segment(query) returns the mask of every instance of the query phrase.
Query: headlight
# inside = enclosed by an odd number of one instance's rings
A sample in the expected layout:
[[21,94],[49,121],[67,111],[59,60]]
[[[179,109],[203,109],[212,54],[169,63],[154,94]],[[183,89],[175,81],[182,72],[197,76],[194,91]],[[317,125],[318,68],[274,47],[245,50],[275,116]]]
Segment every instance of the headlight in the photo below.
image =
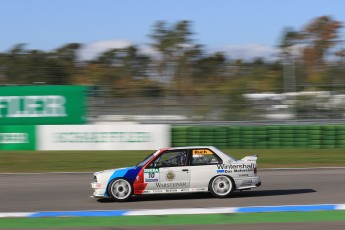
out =
[[97,178],[98,177],[94,176],[94,182],[97,182]]

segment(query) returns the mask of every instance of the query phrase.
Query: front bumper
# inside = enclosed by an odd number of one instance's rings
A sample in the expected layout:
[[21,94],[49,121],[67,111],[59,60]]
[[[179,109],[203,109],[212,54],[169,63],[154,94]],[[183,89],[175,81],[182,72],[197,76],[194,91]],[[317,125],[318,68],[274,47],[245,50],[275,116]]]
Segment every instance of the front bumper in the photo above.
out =
[[95,189],[94,190],[93,196],[96,198],[103,198],[107,196],[105,196],[106,190],[106,189],[101,187],[103,186],[99,183],[95,182],[92,183],[91,184],[91,188]]

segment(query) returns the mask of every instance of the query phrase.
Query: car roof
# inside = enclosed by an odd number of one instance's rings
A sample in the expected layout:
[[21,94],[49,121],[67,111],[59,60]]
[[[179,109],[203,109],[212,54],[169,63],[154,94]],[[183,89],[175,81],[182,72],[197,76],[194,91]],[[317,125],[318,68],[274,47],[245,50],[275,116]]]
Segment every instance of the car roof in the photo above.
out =
[[213,146],[185,146],[181,147],[174,147],[163,149],[166,150],[171,150],[194,149],[203,149],[207,148],[212,150],[214,152],[220,157],[224,160],[230,159],[235,160],[235,159],[226,154],[217,148]]
[[168,148],[166,149],[171,150],[186,149],[194,149],[198,148],[196,149],[202,148],[206,148],[215,149],[215,147],[213,146],[183,146],[179,147],[174,147]]

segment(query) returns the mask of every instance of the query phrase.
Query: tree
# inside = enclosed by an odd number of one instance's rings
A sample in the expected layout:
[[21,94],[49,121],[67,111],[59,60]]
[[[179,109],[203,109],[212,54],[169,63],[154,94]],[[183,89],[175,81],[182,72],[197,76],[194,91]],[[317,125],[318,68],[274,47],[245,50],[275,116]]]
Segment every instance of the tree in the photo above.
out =
[[279,46],[281,53],[280,52],[281,55],[284,60],[291,60],[293,57],[297,47],[300,41],[298,40],[300,39],[299,32],[294,30],[294,29],[288,27],[284,29],[283,33]]
[[321,67],[324,66],[326,57],[329,53],[327,52],[333,47],[334,47],[339,40],[339,30],[342,26],[341,22],[334,20],[328,16],[322,16],[315,19],[305,26],[300,33],[301,39],[305,46],[303,52],[303,60],[307,70],[308,79],[312,82],[319,82],[322,76],[321,73]]
[[188,21],[180,21],[175,24],[169,27],[165,21],[160,21],[155,24],[152,32],[150,36],[153,41],[151,45],[159,54],[158,63],[157,65],[158,69],[158,73],[161,77],[161,82],[169,82],[173,80],[176,75],[176,71],[179,59],[185,55],[192,47],[195,48],[192,42],[191,35],[192,35],[191,28],[190,29],[191,23]]
[[63,46],[49,53],[46,60],[47,62],[47,74],[50,78],[48,82],[51,84],[58,85],[70,84],[73,77],[77,74],[78,68],[78,59],[77,57],[78,51],[81,46],[79,43],[71,43]]
[[207,82],[209,83],[211,82],[219,84],[219,83],[224,82],[224,77],[225,67],[224,65],[226,61],[226,58],[224,54],[220,52],[217,52],[213,54],[205,57],[200,58],[200,60],[198,60],[197,65],[199,66],[198,71],[199,80],[203,82]]
[[5,84],[26,84],[28,83],[23,74],[24,73],[23,69],[25,58],[26,53],[25,44],[17,44],[11,49],[6,53],[2,54],[1,53],[0,65],[0,69],[3,80]]

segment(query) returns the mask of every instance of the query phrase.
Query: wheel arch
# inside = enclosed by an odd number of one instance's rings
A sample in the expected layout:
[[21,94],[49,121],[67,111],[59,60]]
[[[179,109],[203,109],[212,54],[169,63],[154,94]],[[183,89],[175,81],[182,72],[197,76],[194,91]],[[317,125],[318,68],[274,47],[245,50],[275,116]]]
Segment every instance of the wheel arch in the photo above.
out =
[[232,189],[235,190],[237,189],[235,181],[230,175],[224,174],[220,174],[213,176],[210,180],[208,186],[209,191],[210,191],[210,187],[212,182],[216,177],[220,176],[224,176],[228,177],[231,181],[233,185],[234,188]]
[[132,193],[134,192],[134,188],[133,183],[130,181],[131,180],[125,177],[113,177],[115,178],[111,178],[108,182],[107,186],[106,187],[106,194],[104,194],[108,197],[111,197],[111,193],[110,189],[111,189],[110,187],[111,185],[114,181],[122,179],[127,181],[130,185],[131,187]]
[[209,191],[214,197],[221,198],[226,198],[231,196],[232,192],[236,189],[233,178],[229,175],[224,174],[220,174],[215,176],[210,180],[209,187]]

